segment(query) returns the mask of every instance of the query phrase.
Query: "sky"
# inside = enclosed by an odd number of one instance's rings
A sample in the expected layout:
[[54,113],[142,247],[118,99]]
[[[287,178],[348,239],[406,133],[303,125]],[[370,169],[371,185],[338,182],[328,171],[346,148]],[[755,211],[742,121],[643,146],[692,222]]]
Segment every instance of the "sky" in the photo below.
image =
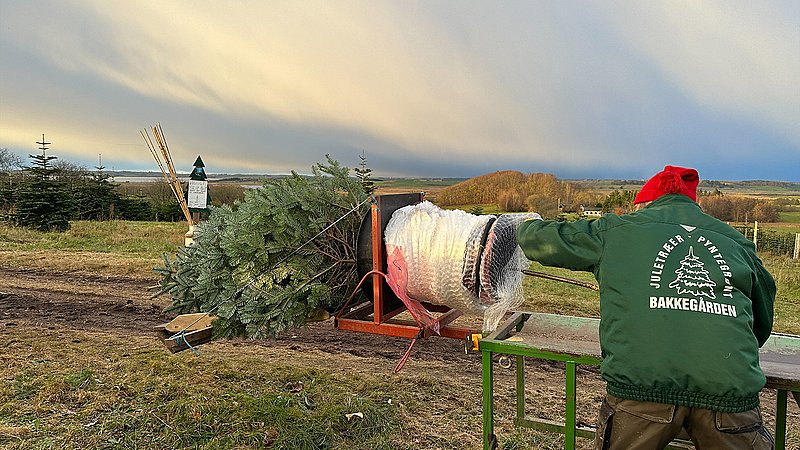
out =
[[101,161],[108,170],[159,170],[140,134],[160,122],[178,171],[189,171],[196,157],[201,154],[208,173],[305,173],[328,155],[349,167],[356,167],[363,151],[374,176],[469,177],[501,170],[554,173],[558,178],[607,178],[646,179],[668,164],[697,168],[702,179],[800,181],[800,1],[623,1],[326,0],[278,1],[0,0],[0,147],[27,158],[44,134],[53,156],[91,169]]

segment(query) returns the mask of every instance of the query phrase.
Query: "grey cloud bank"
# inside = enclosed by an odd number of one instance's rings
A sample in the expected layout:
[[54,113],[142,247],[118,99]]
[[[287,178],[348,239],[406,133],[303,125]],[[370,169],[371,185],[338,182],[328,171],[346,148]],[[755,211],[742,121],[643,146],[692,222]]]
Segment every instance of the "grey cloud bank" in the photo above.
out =
[[160,121],[177,162],[189,166],[200,153],[211,172],[269,172],[304,171],[327,154],[354,167],[363,148],[377,175],[463,177],[506,169],[555,173],[562,178],[646,178],[666,164],[692,166],[706,179],[759,179],[800,181],[800,5],[795,2],[564,2],[498,3],[441,1],[413,2],[193,2],[7,1],[0,2],[0,146],[22,154],[34,152],[43,131],[60,158],[92,166],[101,152],[106,165],[119,169],[156,169],[138,131]]

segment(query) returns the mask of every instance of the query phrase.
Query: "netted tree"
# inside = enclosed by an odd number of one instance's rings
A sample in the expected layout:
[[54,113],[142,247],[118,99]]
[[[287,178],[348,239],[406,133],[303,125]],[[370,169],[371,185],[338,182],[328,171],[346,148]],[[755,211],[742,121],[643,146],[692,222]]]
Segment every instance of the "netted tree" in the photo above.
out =
[[266,180],[261,189],[246,191],[245,200],[233,208],[227,205],[212,209],[208,220],[200,224],[193,246],[180,250],[173,261],[165,256],[165,266],[156,270],[162,274],[161,290],[170,294],[173,302],[171,309],[183,313],[199,311],[212,313],[218,317],[214,330],[221,336],[247,335],[253,337],[271,336],[285,329],[299,326],[323,310],[333,311],[349,296],[358,281],[356,271],[356,240],[361,218],[368,208],[368,196],[357,179],[350,176],[349,169],[328,157],[327,164],[320,163],[313,167],[311,177],[294,173],[284,178]]

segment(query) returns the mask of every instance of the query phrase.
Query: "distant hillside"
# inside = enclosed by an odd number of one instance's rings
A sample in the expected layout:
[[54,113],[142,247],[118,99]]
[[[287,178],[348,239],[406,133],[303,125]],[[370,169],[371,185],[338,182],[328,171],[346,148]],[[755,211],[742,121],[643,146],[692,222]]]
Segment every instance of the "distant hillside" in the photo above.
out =
[[526,183],[526,177],[522,172],[510,170],[505,170],[479,176],[466,180],[444,189],[440,192],[437,199],[439,203],[446,206],[470,204],[485,204],[497,202],[498,195],[503,192],[517,187]]
[[598,203],[598,195],[578,187],[575,183],[560,181],[552,174],[540,173],[525,174],[518,171],[506,170],[479,176],[443,189],[437,194],[437,203],[444,206],[487,204],[496,204],[501,211],[536,211],[546,217],[553,217],[560,211],[577,211],[583,205],[591,207]]

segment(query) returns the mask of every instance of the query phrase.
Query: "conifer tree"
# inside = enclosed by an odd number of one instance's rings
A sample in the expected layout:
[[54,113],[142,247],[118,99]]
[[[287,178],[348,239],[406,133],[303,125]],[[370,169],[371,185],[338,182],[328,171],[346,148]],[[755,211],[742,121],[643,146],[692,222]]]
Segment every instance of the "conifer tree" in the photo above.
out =
[[77,190],[75,197],[75,218],[82,220],[109,220],[114,218],[118,211],[120,200],[120,196],[116,191],[116,185],[110,181],[110,176],[104,171],[105,167],[101,161],[98,166],[95,166],[96,172],[84,177]]
[[70,228],[69,219],[71,207],[67,191],[62,182],[57,179],[58,170],[50,164],[58,157],[46,154],[47,146],[43,135],[41,143],[42,155],[28,155],[33,161],[33,165],[22,169],[31,174],[20,189],[17,196],[15,221],[20,225],[42,231],[65,231]]
[[363,149],[362,152],[359,156],[360,161],[359,166],[353,169],[356,176],[364,191],[368,195],[373,195],[375,188],[374,183],[371,179],[372,168],[367,167],[367,161],[366,154]]
[[271,336],[285,329],[300,326],[311,316],[323,309],[334,310],[349,296],[357,283],[356,266],[356,239],[361,217],[368,210],[367,197],[357,179],[350,177],[349,170],[328,157],[327,164],[317,164],[312,168],[313,176],[302,176],[294,172],[286,178],[265,180],[261,189],[247,191],[243,202],[235,208],[224,206],[212,209],[208,220],[199,225],[193,246],[180,250],[175,260],[165,259],[165,266],[156,270],[162,274],[161,290],[171,295],[173,303],[172,309],[181,312],[211,312],[219,318],[215,324],[218,334],[224,336],[244,335],[256,337]]

